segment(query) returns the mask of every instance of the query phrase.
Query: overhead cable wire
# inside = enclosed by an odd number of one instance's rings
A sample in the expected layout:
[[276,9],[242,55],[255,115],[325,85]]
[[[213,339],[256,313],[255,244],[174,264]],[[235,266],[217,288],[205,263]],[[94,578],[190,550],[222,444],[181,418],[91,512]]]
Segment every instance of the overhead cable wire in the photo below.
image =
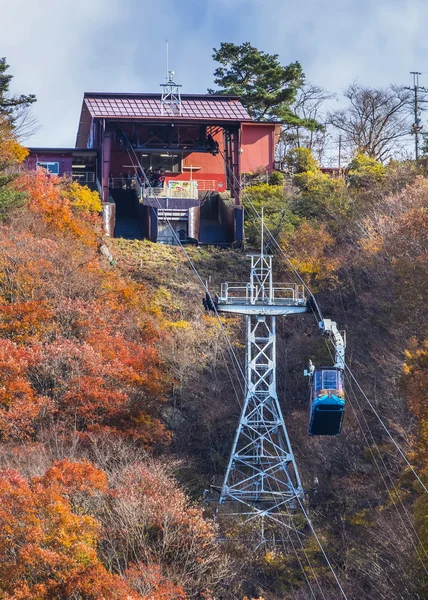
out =
[[[325,596],[317,576],[307,553],[300,535],[296,535],[313,577],[317,585],[323,600],[327,600]],[[310,581],[308,578],[300,559],[291,536],[290,530],[286,527],[285,529],[298,561],[311,592],[314,598],[315,596]],[[285,507],[289,518],[291,522],[293,521],[288,504],[286,504]],[[266,516],[277,523],[282,524],[280,520],[274,518],[268,513]],[[272,444],[278,459],[280,457],[276,444]],[[274,491],[271,482],[271,478],[267,478],[267,483],[271,490]],[[275,477],[276,488],[279,492],[280,490],[278,482]]]
[[[335,572],[331,562],[327,555],[327,554],[316,531],[300,497],[297,493],[296,498],[300,506],[300,508],[312,532],[324,558],[344,599],[348,600],[347,596]],[[290,487],[295,488],[287,468],[285,471],[288,481]],[[275,451],[279,457],[277,449],[274,444]],[[267,517],[274,518],[268,514]],[[281,522],[275,519],[277,522]]]
[[[294,543],[289,529],[285,528],[286,534],[287,532],[288,539],[292,546],[298,562],[311,593],[312,597],[316,600],[316,596],[312,587],[312,585],[306,573],[305,569],[299,556]],[[304,546],[300,535],[296,535],[299,542],[307,563],[314,579],[322,596],[323,600],[327,600],[320,584],[308,555]],[[289,509],[288,505],[286,505],[287,516],[288,516],[292,523],[292,516]],[[268,478],[267,483],[273,492],[273,489],[270,480],[272,478]],[[279,486],[277,481],[275,480],[277,487],[278,492],[279,490]],[[274,446],[278,457],[279,457],[278,452]],[[269,514],[265,515],[269,518]],[[280,521],[274,520],[278,523]]]
[[[233,360],[232,360],[235,370],[237,369],[238,375],[238,382],[241,388],[242,393],[244,393],[242,382],[245,381],[245,376],[235,351],[213,300],[207,286],[200,275],[195,265],[171,224],[170,220],[166,218],[167,223],[170,228],[174,238],[180,248],[184,254],[187,261],[202,288],[208,296],[210,300],[219,324],[226,341]],[[138,178],[137,168],[128,149],[131,147],[133,153],[138,166],[143,176],[145,183],[149,189],[153,189],[141,164],[133,148],[130,144],[126,135],[122,129],[122,133],[126,141],[127,145],[126,149],[131,162]],[[158,208],[162,209],[159,199],[153,193],[153,196],[158,204]],[[237,401],[242,409],[242,403],[237,393],[236,394]],[[227,366],[228,373],[230,374],[229,367]],[[231,380],[233,379],[230,375]],[[234,388],[233,381],[232,384]]]
[[[401,456],[414,475],[417,480],[420,484],[425,492],[428,493],[428,490],[421,478],[413,467],[392,435],[355,377],[347,364],[345,362],[345,368],[349,373],[354,382],[360,391],[384,429],[388,436],[391,440]],[[284,251],[265,224],[265,229],[275,245],[292,269],[296,276],[308,292],[317,310],[319,318],[319,322],[323,320],[322,313],[318,304],[312,292],[309,287],[304,281]],[[244,195],[248,203],[258,218],[261,220],[260,215],[249,197],[244,190]],[[238,180],[233,172],[231,172],[237,183],[240,185]],[[227,164],[227,168],[231,171],[230,167]]]
[[405,523],[403,517],[382,473],[371,446],[365,434],[364,430],[353,405],[350,401],[350,405],[362,433],[367,446],[391,501],[408,536],[411,544],[419,559],[422,567],[426,574],[428,575],[428,571],[421,555],[409,529],[410,527],[422,550],[426,556],[428,556],[425,550],[422,542],[412,522],[411,521],[409,513],[402,500],[399,492],[386,465],[384,460],[371,432],[366,420],[362,409],[358,401],[355,393],[351,386],[350,386],[353,396],[372,439],[372,443],[376,448],[381,461],[396,495],[409,522],[409,526]]
[[[309,525],[312,532],[323,555],[325,560],[331,571],[343,597],[346,600],[348,600],[347,596],[337,576],[320,540],[318,536],[310,518],[309,517],[299,496],[296,496],[303,514]],[[290,477],[288,475],[289,479],[290,481]]]
[[361,393],[375,415],[382,427],[385,431],[397,450],[404,460],[422,487],[426,494],[428,490],[427,488],[418,474],[415,470],[394,438],[381,418],[373,404],[367,396],[354,375],[351,370],[349,366],[345,363],[345,369]]
[[[335,580],[344,599],[348,600],[344,590],[337,576],[327,555],[319,538],[299,496],[296,495],[298,501],[301,509],[305,517],[329,568],[332,573]],[[265,227],[266,230],[276,246],[280,249],[292,270],[309,294],[319,314],[320,320],[322,320],[322,314],[316,301],[316,300],[311,291],[290,260],[285,254],[267,227]],[[294,487],[287,469],[285,469],[289,484],[293,489]],[[250,201],[250,204],[259,219],[261,220],[261,216]],[[241,185],[232,171],[232,174],[239,186]],[[274,444],[275,452],[279,454],[276,448]],[[271,518],[275,520],[271,515],[267,515]],[[226,159],[225,162],[227,164]]]
[[[353,404],[350,400],[348,400],[367,447],[371,455],[380,477],[382,481],[404,529],[409,537],[410,542],[420,561],[423,569],[428,575],[428,571],[422,557],[419,552],[418,547],[413,538],[408,526],[404,521],[403,517],[400,511],[382,472],[371,445]],[[425,550],[422,542],[415,528],[408,511],[403,502],[375,440],[362,408],[353,389],[351,383],[349,387],[351,391],[365,425],[370,436],[373,444],[376,448],[381,462],[385,470],[386,474],[406,516],[410,527],[415,537],[419,543],[425,555],[428,556]],[[333,359],[332,351],[326,339],[326,344],[331,357]],[[347,377],[349,383],[349,378]]]

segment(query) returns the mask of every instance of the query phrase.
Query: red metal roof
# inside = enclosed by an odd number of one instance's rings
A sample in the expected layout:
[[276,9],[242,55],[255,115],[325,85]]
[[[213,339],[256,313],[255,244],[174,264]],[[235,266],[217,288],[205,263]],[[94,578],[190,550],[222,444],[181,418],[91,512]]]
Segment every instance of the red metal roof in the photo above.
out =
[[177,106],[165,106],[162,115],[160,94],[148,94],[94,94],[86,93],[84,102],[93,118],[148,119],[160,120],[165,119],[187,119],[209,121],[235,121],[243,122],[252,120],[248,113],[237,97],[201,95],[182,95],[181,104],[181,115]]

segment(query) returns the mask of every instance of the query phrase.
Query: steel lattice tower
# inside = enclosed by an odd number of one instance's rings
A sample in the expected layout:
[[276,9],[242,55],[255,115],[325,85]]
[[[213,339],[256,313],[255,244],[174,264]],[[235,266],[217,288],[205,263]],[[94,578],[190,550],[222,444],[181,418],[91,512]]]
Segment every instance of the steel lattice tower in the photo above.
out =
[[218,312],[246,315],[246,383],[245,399],[219,501],[219,509],[229,514],[278,518],[289,513],[303,498],[304,493],[279,403],[276,388],[276,317],[307,312],[303,287],[295,284],[274,284],[272,278],[272,256],[260,255],[251,255],[251,269],[250,282],[246,284],[226,283],[222,285],[221,295],[216,303]]
[[176,84],[173,80],[174,72],[169,70],[167,81],[161,85],[162,90],[161,103],[161,114],[163,115],[178,114],[180,117],[182,113],[182,108],[180,88],[183,87],[179,84]]

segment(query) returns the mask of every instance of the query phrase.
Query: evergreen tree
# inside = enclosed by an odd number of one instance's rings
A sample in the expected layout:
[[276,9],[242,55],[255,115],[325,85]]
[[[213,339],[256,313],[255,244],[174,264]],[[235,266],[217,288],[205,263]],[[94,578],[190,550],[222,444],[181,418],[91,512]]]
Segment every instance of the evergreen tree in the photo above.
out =
[[276,54],[269,54],[259,50],[246,41],[242,46],[227,42],[221,44],[219,49],[214,49],[213,59],[221,64],[214,72],[215,84],[222,89],[215,91],[209,89],[209,93],[231,94],[240,96],[243,104],[255,120],[260,121],[280,120],[288,123],[306,125],[305,121],[299,118],[293,111],[291,106],[295,99],[297,92],[303,84],[305,77],[299,62],[292,63],[287,66],[281,65]]
[[37,100],[34,94],[14,96],[9,93],[9,87],[13,76],[7,73],[9,66],[3,56],[0,60],[0,221],[4,220],[11,209],[22,206],[26,199],[25,194],[14,187],[13,183],[18,175],[18,167],[29,153],[18,141],[19,132],[24,127],[32,124],[32,119],[26,120],[27,109]]
[[15,112],[20,109],[27,108],[37,100],[35,94],[14,96],[9,94],[9,87],[13,76],[6,73],[10,66],[6,62],[6,58],[0,58],[0,116],[6,116],[13,123]]

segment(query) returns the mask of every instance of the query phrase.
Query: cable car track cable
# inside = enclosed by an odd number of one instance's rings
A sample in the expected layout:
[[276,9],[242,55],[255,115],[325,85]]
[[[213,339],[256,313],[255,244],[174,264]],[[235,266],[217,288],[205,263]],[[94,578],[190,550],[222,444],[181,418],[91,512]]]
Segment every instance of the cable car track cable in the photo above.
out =
[[410,463],[398,444],[395,440],[380,416],[371,402],[363,390],[360,385],[347,363],[345,363],[345,369],[349,374],[351,378],[363,396],[385,431],[404,460],[420,484],[425,492],[428,493],[428,490],[418,474]]
[[[304,508],[300,498],[298,498],[299,503],[306,519],[312,531],[324,557],[345,600],[348,600],[346,595],[334,571],[326,553]],[[211,296],[207,287],[200,276],[194,264],[168,219],[167,220],[168,224],[178,244],[182,249],[191,267],[204,290]],[[244,380],[244,374],[224,327],[216,308],[215,310],[216,315],[222,327],[225,336],[243,378]],[[132,149],[138,164],[148,185],[151,187],[144,170],[139,162],[134,150]],[[283,525],[284,525],[281,521],[274,519],[271,515],[267,515],[272,519]],[[159,208],[162,208],[158,198],[156,198]],[[290,484],[291,484],[291,480],[287,471],[286,473]],[[323,598],[325,599],[325,597],[320,587]],[[128,149],[128,154],[132,162],[132,160]],[[274,451],[278,454],[276,447]],[[305,285],[303,281],[301,282]],[[316,305],[315,298],[314,301]]]
[[[362,434],[365,442],[387,492],[405,530],[426,574],[428,574],[428,571],[418,549],[418,545],[415,542],[407,526],[390,490],[378,463],[363,427],[352,402],[348,401]],[[423,544],[415,528],[408,511],[402,500],[391,475],[383,458],[368,423],[363,410],[358,400],[351,383],[348,389],[350,389],[372,441],[372,443],[376,448],[380,459],[390,482],[405,514],[407,518],[408,523],[424,554],[428,556]],[[326,339],[326,345],[330,354],[331,358],[333,358],[330,346]],[[347,379],[349,383],[349,377]]]
[[[184,253],[186,259],[205,293],[208,294],[210,299],[212,300],[212,298],[208,288],[201,277],[195,265],[171,224],[170,219],[165,218],[178,245]],[[228,336],[223,323],[213,301],[212,303],[213,308],[221,328],[226,340],[233,359],[243,381],[245,381],[245,376],[239,361]],[[144,170],[134,150],[130,144],[126,135],[122,129],[122,133],[127,143],[127,145],[131,147],[136,161],[143,175],[145,182],[151,190],[152,188]],[[128,155],[135,170],[137,170],[129,151],[128,146],[127,149]],[[159,199],[153,194],[159,209],[162,209]],[[244,393],[244,389],[242,386],[241,379],[238,377],[242,392]],[[238,398],[239,405],[241,406],[241,402]]]
[[[428,493],[428,489],[418,474],[407,458],[402,450],[391,434],[373,405],[363,390],[347,364],[345,362],[345,370],[348,370],[349,374],[367,402],[401,456],[416,478],[426,493]],[[277,248],[290,266],[296,276],[308,292],[317,311],[319,316],[319,321],[323,321],[322,312],[312,292],[309,287],[304,281],[280,245],[270,231],[268,227],[264,225],[266,231]],[[242,190],[242,186],[226,161],[225,160],[226,165],[235,181],[243,192],[243,194],[246,200],[259,220],[261,221],[261,217],[245,190]],[[313,311],[315,317],[316,319],[315,311]]]

